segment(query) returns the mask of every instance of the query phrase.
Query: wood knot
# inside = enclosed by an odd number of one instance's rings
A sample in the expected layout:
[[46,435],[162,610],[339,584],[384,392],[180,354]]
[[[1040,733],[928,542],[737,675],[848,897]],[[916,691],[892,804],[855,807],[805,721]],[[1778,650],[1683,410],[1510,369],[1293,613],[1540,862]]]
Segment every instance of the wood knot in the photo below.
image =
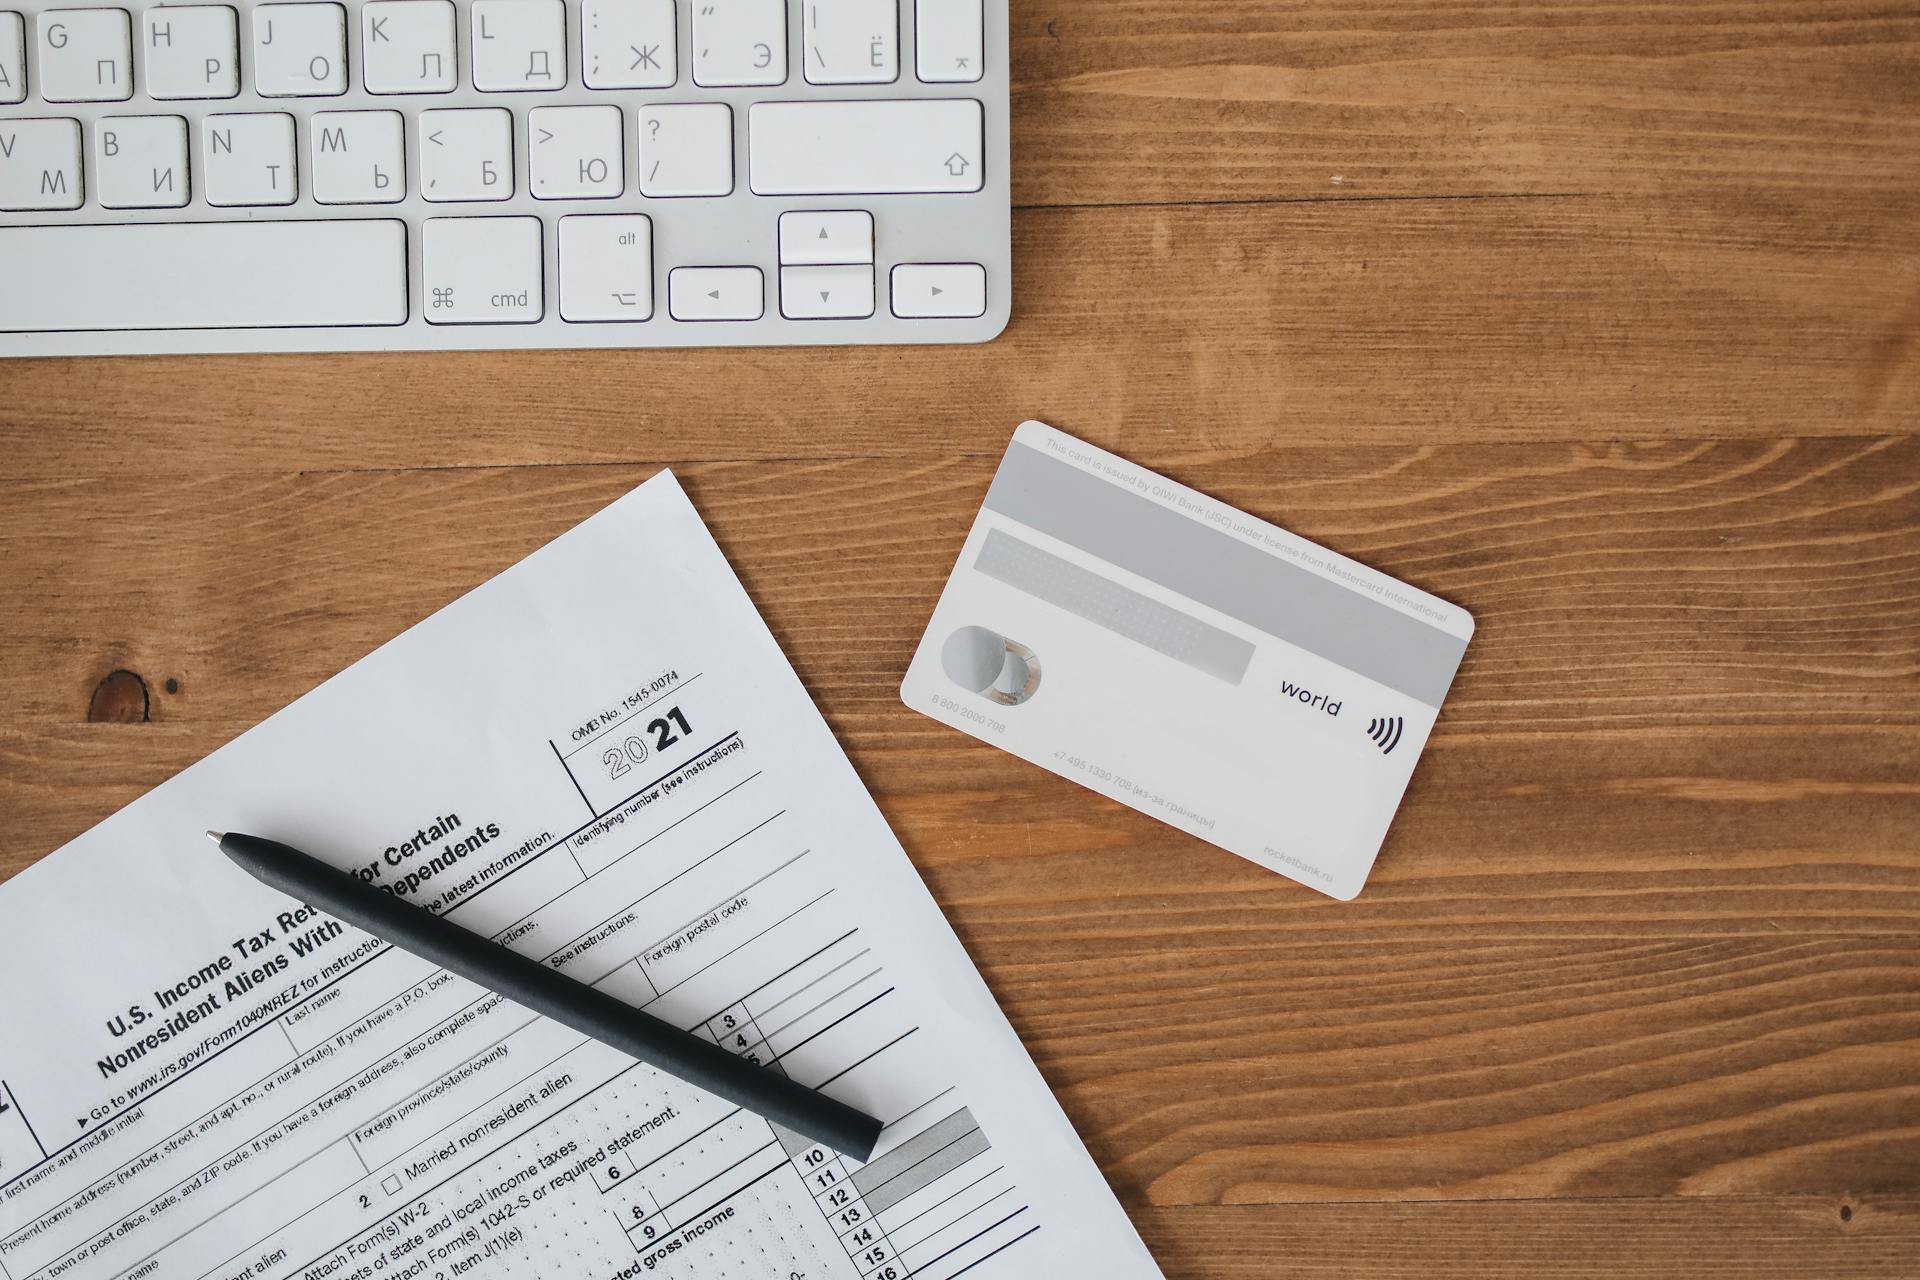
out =
[[86,719],[93,723],[141,723],[150,720],[149,692],[145,681],[137,674],[125,669],[117,669],[105,675],[92,693]]

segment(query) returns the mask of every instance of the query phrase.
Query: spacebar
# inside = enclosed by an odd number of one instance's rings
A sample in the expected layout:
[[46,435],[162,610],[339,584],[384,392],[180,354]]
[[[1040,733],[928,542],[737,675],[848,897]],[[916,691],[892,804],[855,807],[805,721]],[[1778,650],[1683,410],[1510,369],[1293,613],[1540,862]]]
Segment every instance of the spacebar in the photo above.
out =
[[407,320],[405,223],[389,219],[361,220],[0,227],[0,262],[7,262],[8,287],[0,292],[0,331],[20,332],[399,325]]

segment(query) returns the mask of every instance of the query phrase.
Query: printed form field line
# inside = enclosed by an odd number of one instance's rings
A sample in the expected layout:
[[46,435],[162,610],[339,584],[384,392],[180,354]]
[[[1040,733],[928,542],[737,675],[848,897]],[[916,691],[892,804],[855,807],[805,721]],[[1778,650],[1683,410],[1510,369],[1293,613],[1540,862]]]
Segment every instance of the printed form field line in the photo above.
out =
[[[519,1085],[543,1071],[569,1054],[574,1052],[590,1042],[583,1036],[577,1042],[570,1046],[541,1067],[509,1085],[482,1099],[474,1104],[465,1112],[451,1120],[408,1148],[408,1151],[418,1150],[422,1147],[431,1145],[433,1139],[438,1137],[448,1130],[456,1127],[460,1121],[466,1117],[487,1109],[498,1102],[502,1098],[512,1093],[517,1092]],[[476,1054],[470,1055],[467,1061],[471,1061],[473,1058],[481,1056],[490,1051],[495,1047],[539,1020],[537,1015],[531,1015],[491,1043],[479,1050]],[[498,998],[489,993],[485,993],[481,997],[451,1014],[440,1022],[436,1027],[446,1024],[475,1006],[488,1000]],[[217,1218],[234,1206],[229,1206],[215,1212],[180,1234],[183,1236]],[[392,1168],[405,1158],[406,1152],[402,1152],[391,1159],[376,1167],[376,1169],[383,1169]],[[640,1064],[634,1063],[609,1079],[608,1083]],[[285,1223],[281,1227],[277,1227],[266,1235],[260,1238],[261,1242],[269,1238],[278,1231],[284,1228]],[[431,1082],[413,1095],[408,1096],[416,1096],[437,1084],[438,1078],[433,1082]],[[755,938],[762,936],[773,928],[777,927],[782,921],[778,921],[767,927],[769,928]],[[396,1110],[404,1103],[405,1098],[387,1109],[391,1111]],[[739,1109],[737,1108],[733,1111],[729,1112],[723,1120],[739,1113]],[[300,1108],[289,1115],[301,1114],[307,1108]],[[417,1037],[415,1041],[408,1043],[416,1043],[421,1039],[425,1039],[425,1032],[421,1037]],[[262,1130],[261,1133],[270,1132],[275,1126],[271,1126],[266,1130]],[[316,1098],[327,1096],[327,1092],[322,1092]],[[256,1241],[254,1245],[248,1245],[249,1249],[255,1247],[260,1241]],[[440,1183],[434,1184],[436,1188],[444,1183],[445,1179]],[[466,1169],[473,1166],[464,1166],[462,1172]],[[503,1141],[502,1146],[507,1145],[507,1141]],[[368,1170],[369,1175],[376,1170]],[[692,1026],[697,1027],[701,1023],[696,1023]],[[721,1121],[715,1121],[716,1127]],[[154,1255],[161,1251],[155,1250]],[[482,1160],[488,1157],[482,1156]],[[242,1249],[243,1254],[247,1251]],[[804,963],[803,960],[797,963]],[[358,1127],[365,1127],[364,1124]],[[718,962],[718,957],[714,963]],[[174,1242],[169,1240],[169,1244]],[[175,1237],[176,1240],[181,1237]]]
[[957,1280],[957,1277],[984,1263],[993,1257],[1030,1237],[1041,1229],[1038,1223],[1012,1239],[1006,1242],[980,1258],[941,1278],[941,1280]]
[[844,1023],[859,1013],[872,1006],[885,996],[892,993],[897,988],[889,987],[883,991],[836,1018],[786,1050],[779,1052],[769,1063],[778,1063],[802,1047]]
[[[638,956],[657,951],[665,942],[684,934],[686,930],[728,904],[731,900],[744,895],[807,856],[809,849],[803,849],[789,858],[695,914],[641,948]],[[631,908],[631,904],[612,914],[616,916]],[[599,923],[603,925],[614,917],[610,916]]]
[[582,802],[587,808],[591,817],[596,819],[601,816],[582,787],[556,745],[549,739],[548,744],[552,750],[556,760],[560,765]]
[[[536,1069],[510,1083],[486,1097],[479,1100],[469,1107],[468,1110],[448,1121],[409,1147],[407,1151],[412,1151],[432,1145],[433,1141],[441,1136],[450,1130],[457,1128],[460,1122],[465,1119],[488,1109],[499,1102],[499,1100],[512,1094],[518,1092],[520,1086],[529,1080],[547,1070],[564,1058],[570,1054],[577,1051],[589,1042],[584,1036],[578,1041]],[[494,1041],[481,1049],[476,1054],[470,1055],[468,1061],[483,1055],[519,1032],[524,1030],[538,1020],[537,1016],[531,1016],[514,1027],[505,1034],[499,1037]],[[680,1147],[692,1142],[703,1136],[712,1129],[717,1127],[721,1124],[739,1114],[740,1110],[737,1108],[728,1112],[706,1128],[691,1137],[684,1143],[677,1146],[674,1150],[680,1149]],[[836,943],[844,939],[847,935],[842,935],[841,939],[836,939],[834,943],[830,943],[825,947],[819,949],[791,965],[780,974],[776,974],[773,978],[769,979],[768,983],[775,981],[781,976],[816,956]],[[193,1226],[188,1228],[175,1238],[176,1240],[188,1234],[218,1217],[232,1208],[233,1206],[228,1207],[210,1215]],[[396,1155],[389,1160],[378,1166],[373,1169],[366,1170],[369,1176],[373,1173],[383,1169],[387,1169],[397,1166],[401,1161],[405,1159],[407,1152],[403,1152]],[[281,1227],[277,1227],[272,1231],[261,1237],[247,1248],[240,1251],[236,1256],[243,1256],[250,1250],[258,1246],[258,1244],[269,1239],[280,1230],[284,1229],[285,1223]],[[463,1006],[462,1009],[442,1020],[442,1023],[436,1025],[443,1025],[467,1010],[471,1008],[473,1004],[481,1003],[492,997],[490,994],[484,995],[478,1000],[467,1006]],[[409,1097],[422,1093],[438,1084],[438,1078]],[[755,937],[763,936],[784,921],[776,921],[760,934]],[[609,1079],[606,1083],[611,1083],[612,1079],[617,1079],[633,1068],[630,1066]],[[476,1164],[490,1157],[489,1155],[497,1153],[498,1149],[497,1147],[494,1152],[481,1156],[474,1163]],[[404,1103],[405,1098],[387,1109],[390,1111],[396,1110]],[[428,1194],[432,1190],[444,1184],[446,1180],[443,1179],[442,1182],[434,1184],[434,1188],[429,1188],[427,1192],[423,1192],[418,1194]],[[506,1139],[501,1142],[501,1148],[511,1144],[512,1139]],[[467,1170],[474,1166],[471,1164],[462,1168],[459,1172],[463,1173]],[[867,1059],[862,1058],[861,1062],[857,1062],[853,1065],[858,1066]],[[153,1256],[158,1254],[162,1250],[155,1250]],[[713,963],[718,963],[718,960],[725,957],[718,957]],[[882,1046],[883,1049],[891,1046],[891,1044]],[[636,1173],[644,1171],[640,1169],[636,1169]],[[696,1027],[701,1023],[696,1023],[692,1025]],[[870,1054],[866,1056],[870,1058],[875,1055]],[[301,1112],[297,1111],[291,1114],[298,1114]],[[449,1177],[458,1176],[459,1175],[457,1173]],[[665,1153],[659,1158],[664,1159]],[[175,1241],[168,1241],[169,1245]],[[632,1064],[634,1067],[640,1064]],[[763,987],[768,984],[762,983]],[[572,1106],[570,1102],[567,1106]],[[365,1166],[362,1162],[364,1170]],[[607,1192],[603,1191],[603,1195]],[[358,1153],[356,1150],[356,1157]],[[321,1096],[327,1096],[323,1094]]]
[[917,1272],[923,1268],[927,1268],[959,1251],[969,1244],[1023,1213],[1028,1211],[1029,1206],[1024,1205],[930,1259],[913,1266],[913,1270]]
[[[0,889],[0,972],[24,971],[87,928],[114,939],[27,984],[1,984],[0,1280],[339,1280],[532,1273],[711,1280],[763,1270],[904,1280],[1009,1280],[1017,1272],[1150,1280],[1152,1263],[682,489],[665,473],[158,788]],[[873,1160],[859,1163],[661,1074],[365,934],[306,918],[208,853],[200,832],[262,822],[341,857],[390,890],[762,1066],[892,1121]],[[1013,1266],[993,1261],[1025,1239]]]
[[[567,886],[551,897],[517,917],[495,935],[507,932],[528,920],[595,877],[611,871],[622,864],[625,860],[674,828],[725,798],[760,776],[760,772],[756,771],[687,814],[607,863],[580,882]],[[658,887],[663,888],[687,874],[696,870],[707,861],[729,847],[732,842],[727,843],[664,881]],[[470,905],[472,901],[511,875],[510,871],[495,881],[483,886],[447,911]],[[517,871],[554,846],[557,840],[517,866],[512,870]],[[775,812],[773,819],[782,816],[787,810],[782,809]],[[743,834],[751,834],[756,827]]]
[[[688,1215],[670,1229],[670,1233],[683,1230],[689,1225],[705,1218],[726,1202],[742,1194],[764,1180],[787,1169],[786,1161],[782,1160],[758,1175],[747,1183],[692,1214]],[[768,1144],[769,1147],[778,1147],[778,1142]],[[763,1147],[763,1151],[769,1148]]]
[[[591,935],[623,916],[632,912],[648,899],[667,888],[687,874],[717,857],[766,827],[784,814],[782,809],[705,855],[697,862],[638,896],[630,902],[616,909],[555,948],[544,958],[548,959],[572,948]],[[570,886],[543,905],[548,906],[580,888],[580,884]],[[505,933],[530,919],[535,912],[520,918],[498,932]],[[735,892],[742,893],[755,886],[751,884]],[[608,864],[599,874],[611,869],[614,864]],[[783,867],[805,854],[804,850]]]
[[[456,1170],[450,1173],[446,1177],[424,1189],[418,1189],[410,1191],[410,1199],[417,1199],[431,1194],[438,1189],[454,1179],[463,1175],[474,1167],[497,1154],[501,1150],[510,1145],[518,1136],[517,1134],[508,1136],[503,1138],[498,1146],[478,1156],[472,1161]],[[580,1097],[567,1102],[563,1104],[553,1113],[543,1118],[540,1122],[551,1120],[553,1116],[565,1111],[576,1105],[581,1101],[623,1077],[641,1064],[635,1063],[621,1069],[600,1084],[595,1086]],[[500,1098],[504,1097],[511,1093],[516,1091],[518,1084],[524,1082],[524,1079],[531,1078],[531,1075],[537,1075],[540,1071],[536,1071],[513,1085],[498,1091],[490,1097],[479,1102],[470,1108],[466,1115],[471,1115],[484,1110],[498,1102]],[[698,1140],[701,1137],[728,1120],[740,1114],[740,1109],[735,1108],[724,1115],[707,1127],[689,1138],[681,1146],[687,1145]],[[314,1260],[302,1266],[299,1270],[304,1271],[309,1267],[324,1259],[337,1251],[347,1243],[350,1243],[352,1239],[360,1238],[360,1236],[350,1237],[350,1238],[339,1245],[316,1256]],[[896,1043],[901,1039],[906,1038],[902,1036],[893,1041],[870,1054],[853,1064],[856,1067],[875,1056],[880,1052]],[[406,1157],[404,1152],[397,1155],[384,1164],[376,1167],[376,1172],[380,1169],[384,1169],[393,1167]],[[280,1230],[284,1229],[285,1223],[269,1232],[247,1248],[250,1249],[257,1247],[259,1243],[269,1240],[275,1234]],[[569,1053],[576,1051],[586,1043],[584,1036],[582,1041],[556,1057],[553,1061],[557,1062],[560,1058],[565,1057]],[[509,1032],[507,1037],[502,1037],[502,1039],[508,1038],[515,1032],[525,1029],[525,1027],[537,1019],[535,1018],[529,1018],[514,1029],[514,1032]],[[457,1120],[450,1122],[434,1132],[431,1136],[435,1137],[458,1124]],[[788,967],[788,971],[794,968],[812,958],[821,952],[817,951]],[[386,1217],[391,1217],[390,1213],[369,1226],[367,1230],[361,1233],[362,1236],[368,1234],[374,1227],[384,1222]],[[430,1139],[427,1139],[413,1145],[409,1150],[417,1150],[423,1146],[429,1145]],[[212,1217],[216,1217],[220,1215],[216,1214],[210,1216],[209,1219],[205,1220],[194,1228],[189,1228],[189,1231],[181,1234],[188,1234],[192,1230],[204,1225],[206,1221],[211,1221]],[[774,925],[770,925],[766,932],[770,932],[772,928],[778,927],[778,925],[784,921],[777,921]],[[671,1154],[671,1151],[663,1154],[657,1159],[665,1159],[667,1155]],[[636,1173],[644,1171],[644,1166],[640,1169],[636,1169]],[[239,1253],[243,1255],[249,1250],[243,1249]],[[769,979],[769,982],[777,979],[780,975],[776,975],[775,979]],[[159,1252],[157,1249],[150,1257]],[[718,963],[718,958],[712,963]],[[829,943],[828,947],[835,944]],[[846,1069],[852,1070],[853,1066]],[[674,1150],[681,1149],[677,1146]],[[823,947],[821,951],[828,949]],[[538,1122],[530,1121],[530,1124]],[[657,1160],[649,1163],[657,1163]],[[836,942],[840,940],[836,938]],[[398,1212],[397,1208],[394,1212]]]
[[[814,959],[855,935],[858,931],[858,926],[848,929],[831,941],[747,992],[736,1003],[743,1004],[800,966]],[[717,1017],[725,1011],[724,1007],[711,1016]],[[866,948],[859,954],[866,954]]]
[[[779,1149],[778,1138],[770,1138],[767,1142],[751,1150],[737,1160],[693,1186],[667,1205],[662,1207],[662,1212],[691,1198],[767,1152]],[[675,1231],[686,1222],[696,1220],[733,1195],[738,1194],[740,1189],[736,1189],[721,1200],[707,1206],[674,1227]],[[765,1177],[785,1166],[784,1157],[759,1177]]]
[[[909,1251],[930,1240],[955,1222],[961,1221],[966,1214],[929,1227],[922,1234],[900,1247],[902,1252]],[[979,1212],[1003,1198],[1014,1193],[1015,1187],[1009,1186],[998,1191],[969,1210],[968,1214]],[[985,1234],[994,1228],[990,1226],[955,1248],[962,1247],[972,1239]],[[1000,1225],[1008,1219],[1003,1218],[992,1226]],[[984,1177],[969,1185],[969,1189],[980,1181],[984,1181]],[[898,1233],[900,1227],[893,1228]],[[1023,1210],[1028,1206],[1021,1206]],[[907,1225],[903,1222],[900,1226]],[[1009,1218],[1016,1215],[1008,1215]]]
[[47,1152],[25,1112],[4,1081],[0,1081],[0,1090],[5,1092],[9,1103],[41,1153],[42,1160],[47,1159]]
[[[1004,1170],[1005,1165],[999,1165],[917,1213],[897,1223],[893,1229],[896,1232],[934,1211]],[[1010,1186],[995,1194],[994,1198],[1011,1192],[1014,1188]]]
[[697,673],[650,696],[642,703],[628,710],[564,752],[560,751],[550,738],[549,743],[555,746],[556,754],[568,759],[591,746],[607,734],[627,723],[631,716],[649,708],[662,697],[672,694],[677,695],[700,679],[704,672]]
[[[684,771],[730,741],[739,741],[740,735],[738,730],[727,733],[706,747],[690,753],[688,759],[597,812],[588,821],[581,824],[554,843],[567,844],[610,814],[620,810],[670,778]],[[576,780],[574,784],[577,790],[579,785]]]
[[920,1027],[916,1025],[842,1070],[810,1087],[819,1090],[824,1090],[827,1085],[834,1083],[857,1068],[865,1065],[885,1051],[894,1047],[918,1031]]
[[[881,967],[877,966],[847,985],[825,997],[807,1009],[795,1015],[782,1025],[770,1031],[763,1031],[763,1039],[770,1042],[773,1037],[780,1034],[841,996],[857,987],[862,983],[882,972]],[[815,979],[793,993],[797,995],[809,990],[834,972],[862,956],[868,954],[868,950],[864,949],[858,955],[843,963],[819,978]],[[766,1013],[756,1014],[756,1020],[764,1019]]]
[[[170,1139],[198,1126],[201,1122],[216,1114],[222,1109],[237,1099],[241,1098],[258,1089],[267,1081],[272,1079],[288,1067],[293,1065],[312,1052],[318,1046],[311,1046],[305,1050],[299,1050],[296,1045],[293,1057],[279,1063],[248,1084],[212,1106],[198,1116],[191,1122],[170,1134],[164,1135],[160,1138],[150,1147],[125,1161],[122,1165],[107,1171],[90,1186],[97,1186],[112,1179],[122,1169],[132,1164],[163,1145]],[[368,964],[384,955],[392,954],[394,949],[383,944],[379,950],[373,952],[363,959],[308,996],[301,1002],[291,1007],[282,1014],[274,1019],[264,1022],[258,1027],[250,1030],[239,1037],[236,1037],[234,1043],[218,1051],[188,1071],[194,1070],[210,1061],[215,1057],[238,1044],[240,1040],[246,1039],[270,1026],[280,1025],[283,1033],[287,1035],[283,1020],[297,1009],[312,1003],[313,999],[319,996],[322,992],[336,987],[348,977],[357,972]],[[647,894],[643,894],[640,899],[636,899],[635,906],[653,893],[677,880],[697,867],[703,865],[715,857],[733,847],[748,835],[762,828],[786,811],[782,810],[751,828],[740,836],[730,840],[692,865],[676,874]],[[322,1093],[265,1128],[254,1133],[223,1154],[220,1158],[224,1158],[243,1148],[250,1142],[259,1138],[266,1133],[271,1132],[285,1124],[294,1115],[302,1114],[321,1098],[326,1096],[331,1090]],[[423,1030],[419,1039],[423,1039],[456,1018],[469,1011],[486,1000],[488,995],[484,994],[456,1010],[451,1014]],[[406,993],[414,984],[410,984],[370,1008],[354,1023],[348,1023],[349,1028],[373,1016],[381,1010],[389,1007]],[[187,1073],[183,1071],[138,1101],[144,1102],[172,1083],[184,1078]],[[496,937],[509,931],[537,913],[537,908],[536,911],[520,918],[498,932]],[[543,906],[550,906],[560,898],[581,887],[577,884],[568,887],[568,889],[550,899]],[[575,938],[568,943],[556,948],[542,959],[549,959],[579,939]],[[35,1166],[30,1166],[8,1181],[14,1181],[31,1173]],[[716,801],[751,779],[746,779],[723,795],[713,799]],[[777,921],[772,925],[768,927],[768,931],[785,921]],[[75,1145],[85,1139],[76,1139],[69,1146]],[[762,935],[756,934],[749,942],[755,940]],[[610,870],[613,864],[609,864],[603,871]],[[623,961],[621,966],[616,966],[615,972],[627,962]],[[43,1161],[53,1157],[49,1156],[43,1156]],[[288,1035],[290,1045],[295,1044]],[[195,1172],[204,1172],[204,1168]],[[602,982],[606,976],[611,975],[603,975]],[[23,1112],[22,1119],[26,1120]],[[599,924],[605,924],[604,920]],[[593,932],[589,928],[588,933]],[[596,924],[595,928],[601,927]]]
[[[132,1100],[124,1107],[107,1116],[101,1117],[97,1124],[109,1124],[121,1115],[129,1114],[139,1106],[147,1103],[164,1090],[186,1078],[190,1074],[211,1063],[253,1036],[284,1020],[300,1009],[311,1006],[316,999],[326,992],[336,988],[346,979],[373,961],[388,953],[392,949],[383,945],[380,949],[375,951],[291,1005],[279,1015],[243,1032],[230,1040],[228,1044],[217,1050]],[[611,870],[626,858],[694,816],[700,811],[718,802],[761,775],[760,771],[756,771],[706,802],[697,809],[681,817],[634,846],[618,858],[591,874],[585,873],[575,860],[576,869],[581,870],[582,881],[568,887],[514,921],[512,925],[497,932],[496,937],[529,918],[596,876]],[[541,856],[556,847],[563,845],[581,830],[591,825],[591,821],[560,839],[552,841],[500,875],[480,886],[456,903],[450,904],[443,909],[443,914],[467,905],[489,890],[503,883],[518,871],[530,865]],[[40,1166],[88,1140],[92,1135],[83,1133],[66,1143],[50,1151],[46,1149],[29,1122],[27,1126],[30,1134],[42,1153],[39,1161],[24,1167],[10,1178],[0,1182],[1,1189],[27,1176]],[[221,1106],[245,1094],[248,1088],[255,1087],[303,1055],[297,1051],[295,1057],[267,1072],[249,1086],[239,1090],[222,1101]],[[660,886],[664,886],[696,869],[701,863],[685,868]],[[706,856],[710,858],[725,850],[727,845]],[[774,816],[779,817],[786,810],[780,810]],[[26,1123],[26,1117],[23,1110],[20,1117]],[[219,1110],[217,1106],[210,1109],[209,1113]],[[154,1144],[157,1148],[165,1139]],[[14,1106],[18,1108],[18,1102],[14,1099]],[[283,1034],[287,1029],[282,1025]]]
[[[206,1168],[213,1167],[223,1160],[237,1152],[244,1149],[251,1143],[259,1140],[267,1134],[277,1131],[283,1127],[295,1117],[306,1113],[322,1099],[329,1096],[340,1088],[346,1081],[343,1080],[313,1096],[305,1103],[282,1115],[272,1123],[243,1138],[233,1146],[212,1161],[195,1170],[196,1174],[204,1172]],[[421,1032],[419,1035],[392,1050],[387,1056],[391,1057],[400,1053],[404,1053],[406,1048],[425,1041],[441,1029],[455,1020],[468,1014],[478,1006],[487,1002],[499,998],[490,993],[483,993],[473,1000],[459,1007]],[[724,955],[716,957],[706,965],[688,976],[684,981],[689,981],[741,948],[765,936],[807,907],[821,899],[816,897],[812,902],[807,903],[768,925],[764,928],[743,941]],[[259,1087],[259,1085],[272,1078],[287,1067],[298,1061],[306,1054],[296,1054],[295,1058],[266,1073],[247,1090],[242,1091],[203,1114],[202,1119],[206,1116],[216,1114],[220,1108],[231,1102],[233,1098],[242,1097],[248,1092]],[[494,1047],[538,1020],[536,1015],[529,1015],[526,1019],[516,1025],[492,1042],[484,1047],[475,1054],[469,1056],[469,1059],[480,1056],[489,1051]],[[410,983],[408,987],[364,1013],[353,1023],[348,1024],[349,1027],[357,1025],[374,1016],[380,1009],[387,1008],[407,990],[411,990],[415,984]],[[229,1206],[210,1214],[182,1232],[183,1235],[202,1226],[220,1216],[228,1210]],[[512,1089],[506,1089],[500,1091],[475,1106],[473,1110],[482,1109],[502,1096]],[[712,854],[707,855],[701,859],[702,863],[721,852],[736,845],[743,836],[729,841],[719,849]],[[774,869],[777,871],[791,865],[805,855],[803,850],[801,854],[797,854]],[[735,892],[742,893],[770,876],[774,872],[769,872]],[[569,942],[556,949],[545,958],[549,959],[573,943]],[[116,1171],[111,1171],[101,1179],[96,1180],[96,1184],[110,1180]],[[758,830],[773,819],[768,819],[749,830]],[[620,965],[615,966],[614,973],[626,965],[629,961],[623,960]],[[396,1109],[404,1103],[404,1099],[395,1103],[389,1110]],[[154,1145],[157,1147],[165,1143],[169,1138],[163,1137]],[[392,949],[387,948],[375,954],[379,955],[388,954]],[[422,1088],[421,1092],[437,1083],[437,1079]],[[457,1122],[457,1120],[439,1130],[434,1131],[436,1135],[452,1124]],[[355,1071],[346,1079],[351,1079],[361,1073]],[[175,1183],[176,1187],[185,1183],[188,1179],[182,1179],[180,1183]],[[697,1022],[691,1025],[697,1027],[702,1024]],[[585,1043],[585,1037],[582,1037],[580,1043]],[[344,978],[347,975],[343,973],[340,977]],[[611,973],[602,977],[602,981]],[[355,1128],[364,1127],[364,1123]],[[369,960],[376,957],[369,956]],[[825,897],[824,892],[820,897]],[[578,889],[578,885],[572,887]],[[577,1044],[572,1048],[578,1048]],[[572,1052],[571,1048],[566,1052]],[[388,1166],[382,1164],[383,1168]],[[736,895],[729,895],[730,898]],[[356,1158],[358,1153],[356,1149]],[[638,959],[637,955],[634,959]]]
[[917,1105],[904,1112],[893,1120],[887,1123],[886,1128],[890,1129],[900,1124],[909,1117],[930,1106],[955,1091],[956,1086],[949,1085],[924,1102]]
[[[263,1194],[283,1179],[316,1160],[346,1139],[341,1139],[319,1149],[268,1180],[236,1201],[228,1208],[235,1208],[256,1196]],[[149,1253],[148,1257],[156,1257],[172,1245],[204,1226],[203,1221],[185,1229]],[[130,1271],[143,1264],[144,1260],[125,1270]]]
[[[766,927],[767,932],[784,924],[831,896],[834,890],[830,888],[822,891],[819,895],[795,908],[790,912]],[[759,934],[739,944],[718,956],[711,963],[716,964],[720,961],[728,958],[756,940]],[[697,971],[661,990],[659,996],[664,997],[684,986],[697,975]],[[634,962],[638,962],[637,955]]]

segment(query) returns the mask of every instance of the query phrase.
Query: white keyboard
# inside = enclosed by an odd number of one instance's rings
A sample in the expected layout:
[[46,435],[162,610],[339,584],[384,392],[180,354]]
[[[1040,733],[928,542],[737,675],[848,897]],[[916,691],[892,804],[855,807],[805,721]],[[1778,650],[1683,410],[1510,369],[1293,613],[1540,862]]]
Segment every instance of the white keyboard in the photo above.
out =
[[1007,0],[381,0],[128,6],[0,0],[0,356],[172,352],[974,342],[998,335],[1010,314]]

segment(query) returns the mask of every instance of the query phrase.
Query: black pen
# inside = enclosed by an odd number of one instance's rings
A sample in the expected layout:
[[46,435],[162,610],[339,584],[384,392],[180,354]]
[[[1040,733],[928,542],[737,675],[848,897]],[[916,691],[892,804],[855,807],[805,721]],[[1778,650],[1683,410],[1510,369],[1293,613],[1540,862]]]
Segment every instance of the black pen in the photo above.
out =
[[864,1162],[871,1154],[883,1125],[878,1120],[774,1071],[748,1063],[727,1050],[440,917],[285,844],[248,834],[207,832],[230,860],[265,884],[586,1035],[798,1133]]

